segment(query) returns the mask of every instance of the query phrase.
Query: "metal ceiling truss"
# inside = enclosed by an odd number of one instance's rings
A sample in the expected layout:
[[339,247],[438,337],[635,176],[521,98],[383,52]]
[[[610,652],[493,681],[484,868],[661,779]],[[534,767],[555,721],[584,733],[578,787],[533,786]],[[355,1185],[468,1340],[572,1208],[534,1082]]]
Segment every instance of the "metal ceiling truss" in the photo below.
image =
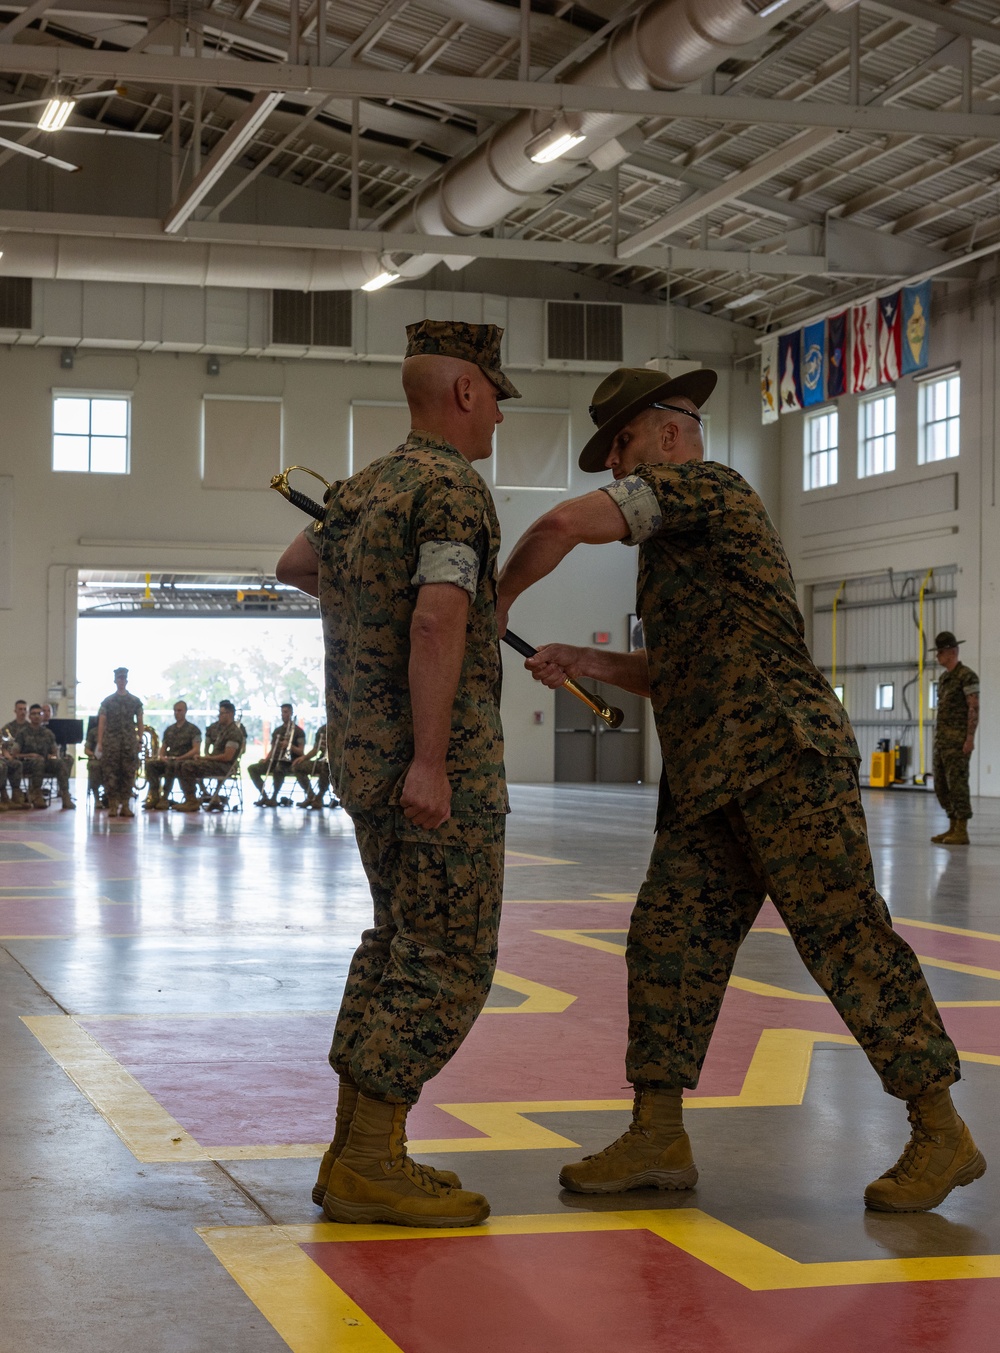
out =
[[[175,201],[167,216],[174,238],[391,253],[552,263],[579,269],[638,291],[669,291],[671,298],[755,323],[815,307],[816,295],[852,295],[861,280],[893,277],[1000,236],[1000,25],[983,21],[972,0],[868,0],[842,15],[817,2],[776,27],[756,51],[729,61],[698,89],[652,92],[558,83],[559,76],[590,55],[643,5],[595,1],[587,8],[557,5],[555,14],[484,0],[228,0],[178,13],[171,0],[31,0],[0,32],[0,75],[80,90],[82,82],[122,82],[130,92],[87,109],[94,124],[156,130],[171,145]],[[509,214],[492,236],[446,237],[377,229],[438,176],[440,165],[469,152],[497,123],[525,109],[557,115],[611,112],[637,121],[621,138],[621,164],[609,172],[567,162],[562,179]],[[350,200],[353,230],[244,227],[219,220],[250,184],[266,173]],[[0,229],[163,238],[163,222],[0,211]],[[95,21],[104,16],[130,35],[125,52],[103,46]],[[213,186],[229,170],[223,192]]]

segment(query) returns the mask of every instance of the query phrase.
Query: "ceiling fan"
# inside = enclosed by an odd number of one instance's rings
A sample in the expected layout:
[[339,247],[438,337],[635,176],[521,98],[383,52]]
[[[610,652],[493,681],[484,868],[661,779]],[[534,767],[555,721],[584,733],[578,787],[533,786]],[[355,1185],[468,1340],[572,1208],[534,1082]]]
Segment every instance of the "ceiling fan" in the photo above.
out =
[[[120,86],[112,89],[78,94],[62,94],[57,90],[51,97],[25,102],[0,104],[0,114],[40,107],[43,111],[36,123],[0,117],[0,126],[52,133],[63,131],[71,133],[152,140],[161,140],[159,133],[136,132],[114,128],[70,126],[68,122],[78,103],[85,99],[102,98],[125,94],[125,90]],[[78,171],[80,166],[0,135],[0,146],[70,172]]]

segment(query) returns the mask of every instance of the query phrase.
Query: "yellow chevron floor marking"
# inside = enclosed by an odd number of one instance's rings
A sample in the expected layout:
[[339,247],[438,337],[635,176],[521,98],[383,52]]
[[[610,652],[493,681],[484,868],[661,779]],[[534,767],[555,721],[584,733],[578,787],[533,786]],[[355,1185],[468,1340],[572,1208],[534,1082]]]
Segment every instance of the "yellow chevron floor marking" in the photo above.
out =
[[993,1279],[1000,1277],[1000,1255],[972,1255],[801,1263],[695,1208],[665,1210],[492,1217],[482,1227],[447,1230],[334,1224],[197,1228],[198,1235],[294,1353],[402,1353],[397,1344],[302,1251],[306,1244],[452,1240],[524,1235],[553,1235],[646,1230],[753,1293],[886,1284]]
[[18,840],[10,844],[23,846],[37,853],[39,859],[0,860],[0,865],[6,864],[13,865],[54,861],[64,861],[71,858],[44,842],[33,840]]
[[970,937],[1000,943],[1000,934],[951,926],[922,920],[910,919],[894,914],[892,918],[893,922],[910,927],[925,929],[942,933]]

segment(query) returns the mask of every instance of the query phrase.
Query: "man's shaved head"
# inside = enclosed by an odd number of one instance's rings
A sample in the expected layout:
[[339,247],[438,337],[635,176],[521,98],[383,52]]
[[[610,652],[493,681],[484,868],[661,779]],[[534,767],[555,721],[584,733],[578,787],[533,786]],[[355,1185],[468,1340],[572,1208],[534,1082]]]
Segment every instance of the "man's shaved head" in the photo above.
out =
[[421,353],[403,359],[401,371],[403,389],[410,409],[412,430],[439,436],[453,446],[470,461],[486,458],[491,454],[493,430],[502,418],[497,402],[499,390],[476,363],[448,355]]

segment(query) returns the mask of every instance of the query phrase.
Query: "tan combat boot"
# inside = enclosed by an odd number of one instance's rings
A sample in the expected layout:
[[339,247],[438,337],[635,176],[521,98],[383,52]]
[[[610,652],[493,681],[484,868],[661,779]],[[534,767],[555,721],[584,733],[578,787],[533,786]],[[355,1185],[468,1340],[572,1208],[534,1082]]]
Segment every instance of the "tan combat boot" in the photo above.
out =
[[5,812],[9,811],[13,808],[8,795],[6,786],[5,784],[0,787],[0,812]]
[[25,796],[19,784],[12,787],[12,808],[19,810],[29,810],[32,806]]
[[945,1088],[927,1093],[906,1103],[912,1136],[897,1163],[865,1189],[864,1203],[869,1209],[891,1212],[912,1212],[929,1210],[938,1206],[955,1186],[966,1186],[985,1173],[986,1163],[963,1121],[956,1113],[949,1090]]
[[559,1183],[573,1192],[605,1194],[640,1188],[652,1188],[676,1190],[693,1188],[698,1178],[688,1137],[682,1124],[682,1089],[658,1089],[636,1086],[633,1119],[627,1132],[598,1154],[564,1166],[559,1175]]
[[37,809],[46,809],[47,803],[41,792],[37,790],[31,790],[29,797],[29,803],[32,808]]
[[[316,1183],[311,1191],[315,1205],[322,1207],[333,1165],[346,1145],[358,1098],[358,1088],[352,1080],[341,1075],[339,1082],[339,1088],[334,1137],[322,1158]],[[437,1170],[424,1163],[421,1168],[443,1185],[457,1189],[461,1189],[461,1181],[454,1172]]]
[[378,1101],[360,1093],[346,1145],[333,1164],[322,1206],[328,1220],[344,1223],[383,1223],[416,1227],[453,1228],[479,1225],[490,1213],[489,1203],[482,1195],[444,1185],[405,1152],[405,1122],[408,1106]]
[[952,823],[951,830],[941,838],[941,844],[950,845],[970,845],[967,829],[967,823],[963,820],[957,819]]
[[937,844],[941,844],[945,842],[948,835],[950,835],[956,828],[956,819],[949,819],[949,826],[944,832],[934,835],[930,838],[931,842]]
[[155,797],[148,794],[143,806],[145,811],[149,812],[159,810],[163,802],[160,797]]
[[61,798],[62,810],[68,810],[75,809],[76,805],[68,790],[61,793]]
[[200,805],[197,797],[193,794],[186,794],[183,803],[172,803],[171,806],[175,810],[188,813],[196,813],[200,811]]

